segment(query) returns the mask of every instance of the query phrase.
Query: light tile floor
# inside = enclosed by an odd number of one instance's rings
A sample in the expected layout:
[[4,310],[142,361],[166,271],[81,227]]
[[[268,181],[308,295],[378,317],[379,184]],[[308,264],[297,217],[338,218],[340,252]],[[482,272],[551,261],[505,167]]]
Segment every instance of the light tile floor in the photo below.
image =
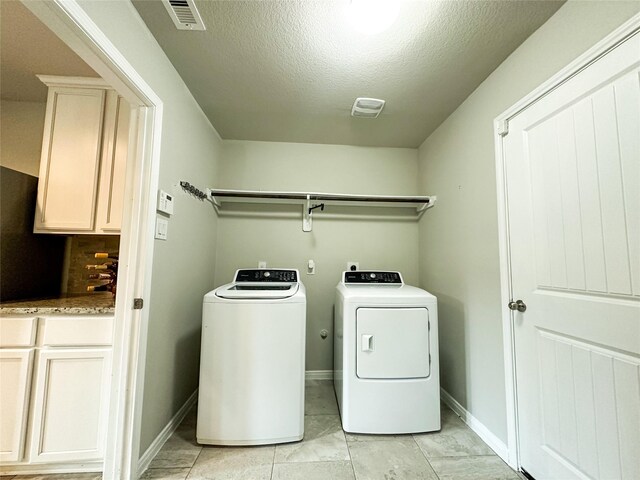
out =
[[[328,381],[311,381],[306,384],[305,435],[303,442],[261,447],[203,447],[195,442],[196,410],[191,411],[176,431],[165,444],[141,478],[147,480],[382,480],[518,480],[522,477],[510,468],[473,432],[448,408],[442,407],[442,431],[425,434],[384,436],[345,434],[342,430],[332,383]],[[3,480],[100,480],[100,474],[61,475],[3,477]]]
[[342,431],[332,381],[312,381],[307,383],[305,413],[305,436],[302,442],[261,447],[202,447],[195,442],[195,411],[190,413],[180,427],[167,442],[152,462],[142,479],[193,480],[437,480],[517,480],[522,478],[511,469],[473,432],[447,407],[442,408],[442,431],[428,434],[383,436],[346,434]]

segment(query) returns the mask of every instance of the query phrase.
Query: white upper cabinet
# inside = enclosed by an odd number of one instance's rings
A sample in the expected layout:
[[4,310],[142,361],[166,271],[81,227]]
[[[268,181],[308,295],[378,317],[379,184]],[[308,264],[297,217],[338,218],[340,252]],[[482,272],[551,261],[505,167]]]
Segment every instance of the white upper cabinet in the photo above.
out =
[[53,231],[58,230],[93,231],[101,150],[101,135],[105,98],[105,91],[98,89],[70,88],[55,88],[50,88],[47,105],[35,221],[35,230]]
[[106,103],[103,152],[98,193],[96,228],[97,232],[104,233],[120,233],[123,208],[126,167],[128,152],[128,142],[131,120],[131,109],[128,103],[114,91],[108,91]]
[[128,137],[131,111],[128,103],[100,79],[90,78],[39,76],[49,87],[39,178],[34,233],[56,233],[119,234],[123,207],[125,171],[128,147]]

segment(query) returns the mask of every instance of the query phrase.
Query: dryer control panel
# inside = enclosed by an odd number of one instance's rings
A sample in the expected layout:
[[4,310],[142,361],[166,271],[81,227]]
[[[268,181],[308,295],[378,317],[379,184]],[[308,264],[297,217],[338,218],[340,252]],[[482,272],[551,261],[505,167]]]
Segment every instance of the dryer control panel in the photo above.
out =
[[276,269],[241,269],[236,272],[234,282],[298,282],[298,270]]
[[380,271],[344,271],[343,283],[348,284],[391,284],[402,285],[403,281],[400,272]]

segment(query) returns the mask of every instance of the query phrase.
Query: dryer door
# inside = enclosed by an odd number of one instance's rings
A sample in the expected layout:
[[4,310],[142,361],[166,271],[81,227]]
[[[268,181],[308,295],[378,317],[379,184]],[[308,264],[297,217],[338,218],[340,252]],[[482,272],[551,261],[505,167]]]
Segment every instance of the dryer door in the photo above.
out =
[[420,378],[428,377],[430,373],[429,320],[428,310],[424,308],[358,308],[356,316],[356,373],[359,378],[382,379],[397,379]]

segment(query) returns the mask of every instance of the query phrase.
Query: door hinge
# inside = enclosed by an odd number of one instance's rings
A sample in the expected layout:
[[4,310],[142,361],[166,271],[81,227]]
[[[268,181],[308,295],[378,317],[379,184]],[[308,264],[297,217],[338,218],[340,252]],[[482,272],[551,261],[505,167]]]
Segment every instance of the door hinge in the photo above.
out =
[[501,120],[497,122],[497,132],[500,136],[504,137],[505,136],[509,133],[509,125],[508,120]]
[[134,298],[133,305],[133,309],[142,309],[143,307],[143,303],[144,303],[142,298]]

